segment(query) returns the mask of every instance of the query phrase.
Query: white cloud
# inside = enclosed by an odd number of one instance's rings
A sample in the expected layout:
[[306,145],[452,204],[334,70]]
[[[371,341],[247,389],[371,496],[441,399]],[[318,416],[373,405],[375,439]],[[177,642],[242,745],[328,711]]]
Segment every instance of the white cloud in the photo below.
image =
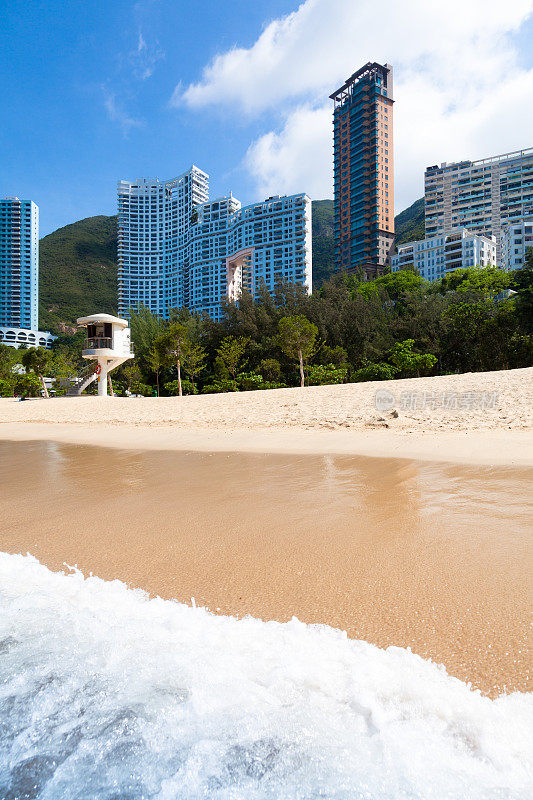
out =
[[378,8],[374,0],[306,0],[291,14],[271,22],[250,48],[235,48],[220,55],[204,68],[200,82],[176,88],[171,103],[197,109],[218,105],[235,109],[244,116],[275,113],[278,125],[251,144],[244,161],[262,193],[305,190],[316,197],[331,196],[331,102],[326,98],[356,69],[368,61],[390,62],[395,67],[395,145],[397,209],[421,195],[424,166],[446,160],[481,157],[530,145],[533,126],[533,72],[521,68],[514,35],[533,12],[533,0],[421,0],[383,0]]
[[255,177],[259,195],[265,195],[291,193],[295,191],[305,191],[315,199],[331,195],[332,175],[331,132],[331,109],[328,105],[317,108],[302,106],[289,115],[283,128],[279,133],[270,132],[261,137],[250,146],[245,158],[245,164],[250,173]]
[[133,72],[136,78],[144,81],[152,76],[155,70],[157,63],[165,58],[165,54],[156,40],[151,44],[148,44],[143,34],[142,30],[139,29],[137,45],[136,49],[130,53],[129,58],[133,68]]
[[106,86],[102,86],[102,91],[104,95],[104,105],[108,113],[109,118],[120,126],[125,137],[127,137],[132,129],[142,127],[144,122],[129,115],[123,108],[120,102],[117,100],[116,93],[110,90]]

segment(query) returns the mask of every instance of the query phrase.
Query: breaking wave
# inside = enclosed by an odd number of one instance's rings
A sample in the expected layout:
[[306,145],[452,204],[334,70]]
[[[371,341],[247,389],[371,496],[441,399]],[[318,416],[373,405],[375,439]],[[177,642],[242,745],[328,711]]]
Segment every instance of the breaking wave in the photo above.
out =
[[201,798],[235,800],[331,798],[337,800],[525,800],[533,794],[531,755],[533,697],[517,693],[491,701],[433,664],[396,646],[383,650],[325,626],[308,626],[294,619],[284,624],[211,615],[207,610],[152,598],[117,581],[52,572],[31,557],[0,554],[0,797],[9,800],[121,800]]

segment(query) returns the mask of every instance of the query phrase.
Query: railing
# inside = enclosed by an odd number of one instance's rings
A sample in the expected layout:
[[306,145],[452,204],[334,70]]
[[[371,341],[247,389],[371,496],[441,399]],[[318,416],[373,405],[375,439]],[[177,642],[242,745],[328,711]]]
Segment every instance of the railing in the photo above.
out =
[[70,376],[66,378],[60,378],[60,384],[61,388],[70,388],[77,389],[86,379],[94,374],[96,365],[96,362],[92,361],[82,368],[79,373]]
[[113,349],[112,344],[112,338],[108,337],[94,337],[90,338],[87,338],[85,342],[84,349]]

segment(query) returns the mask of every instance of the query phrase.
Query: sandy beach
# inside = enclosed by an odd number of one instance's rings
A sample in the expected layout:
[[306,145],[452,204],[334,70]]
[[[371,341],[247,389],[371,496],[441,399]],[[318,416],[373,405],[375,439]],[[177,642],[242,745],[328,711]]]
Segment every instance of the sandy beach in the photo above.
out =
[[[0,467],[4,501],[0,549],[12,553],[29,553],[54,570],[76,565],[85,573],[120,580],[163,597],[206,606],[216,613],[287,621],[294,615],[305,622],[327,624],[384,648],[396,644],[445,665],[449,672],[490,695],[531,688],[528,642],[528,613],[531,597],[531,530],[533,470],[533,369],[402,381],[179,398],[61,398],[20,403],[7,398],[0,401]],[[376,391],[392,393],[395,404],[387,410],[376,409]],[[445,407],[444,398],[456,397],[455,406]]]
[[157,398],[101,398],[93,397],[40,399],[22,403],[9,398],[0,399],[0,438],[15,440],[47,440],[130,448],[238,452],[357,454],[483,464],[533,464],[533,368],[394,381],[196,396]]

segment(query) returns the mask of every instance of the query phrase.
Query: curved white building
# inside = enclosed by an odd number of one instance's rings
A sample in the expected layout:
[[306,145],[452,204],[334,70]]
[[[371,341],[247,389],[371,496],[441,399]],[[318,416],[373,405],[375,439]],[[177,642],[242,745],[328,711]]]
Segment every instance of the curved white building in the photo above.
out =
[[270,198],[243,208],[233,195],[208,201],[208,175],[194,165],[186,172],[172,180],[140,179],[134,182],[122,181],[118,182],[118,262],[119,312],[127,317],[129,310],[145,306],[154,314],[167,318],[171,309],[184,306],[194,311],[205,312],[216,320],[221,318],[223,300],[238,300],[243,289],[248,289],[254,297],[262,284],[271,291],[280,281],[294,281],[312,289],[311,249],[311,200],[304,194]]
[[0,344],[8,345],[16,348],[23,347],[39,347],[50,348],[51,343],[57,338],[48,332],[25,328],[18,328],[7,326],[0,326]]

